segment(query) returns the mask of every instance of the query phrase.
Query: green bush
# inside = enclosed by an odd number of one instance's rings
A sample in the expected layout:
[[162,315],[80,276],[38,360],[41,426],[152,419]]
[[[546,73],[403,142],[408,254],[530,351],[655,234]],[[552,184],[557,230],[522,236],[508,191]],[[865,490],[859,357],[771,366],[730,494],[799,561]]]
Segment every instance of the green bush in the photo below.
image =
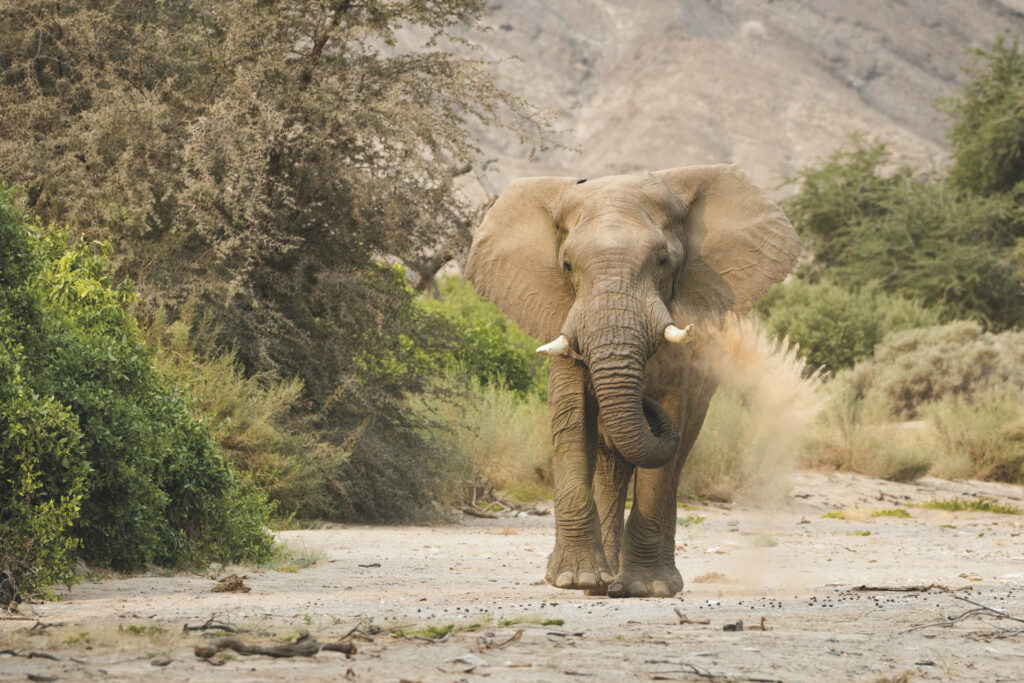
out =
[[542,397],[546,396],[550,360],[536,353],[539,342],[522,331],[495,306],[477,295],[469,283],[456,276],[438,278],[440,298],[436,300],[426,298],[420,299],[425,309],[443,314],[457,326],[458,334],[452,352],[460,367],[484,384],[495,382],[521,394],[532,393]]
[[786,211],[815,257],[800,270],[801,277],[814,281],[825,275],[837,285],[854,291],[878,283],[886,293],[914,300],[941,313],[943,321],[971,318],[994,330],[1007,329],[1024,322],[1024,297],[1020,297],[1020,274],[1024,261],[1024,250],[1018,247],[1024,224],[1024,186],[1017,195],[966,196],[948,189],[944,183],[907,167],[889,171],[890,158],[884,144],[855,137],[853,149],[836,151],[824,164],[799,172],[800,190],[786,202]]
[[779,337],[787,336],[800,347],[801,354],[807,358],[809,370],[825,367],[830,372],[851,367],[859,360],[870,356],[886,334],[893,331],[938,324],[939,316],[937,312],[925,308],[916,302],[899,296],[886,294],[876,283],[870,283],[853,292],[826,280],[815,283],[798,280],[775,287],[756,304],[756,310],[767,322],[769,329]]
[[[0,361],[6,370],[0,390],[0,419],[3,423],[0,528],[4,528],[4,556],[15,562],[24,586],[46,585],[52,578],[68,579],[71,550],[86,561],[123,570],[154,564],[171,565],[207,557],[228,560],[269,558],[272,540],[265,527],[269,509],[262,494],[245,487],[222,458],[208,426],[193,415],[191,399],[152,367],[152,355],[142,343],[136,320],[125,310],[133,295],[128,282],[114,285],[106,258],[90,246],[71,242],[66,231],[27,225],[6,192],[0,192]],[[54,557],[53,567],[42,565]]]

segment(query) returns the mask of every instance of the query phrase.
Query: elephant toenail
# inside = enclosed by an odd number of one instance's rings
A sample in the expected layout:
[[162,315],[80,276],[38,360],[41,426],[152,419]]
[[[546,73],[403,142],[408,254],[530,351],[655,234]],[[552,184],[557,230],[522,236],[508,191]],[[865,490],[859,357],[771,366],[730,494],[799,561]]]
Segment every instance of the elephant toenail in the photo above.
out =
[[555,582],[555,586],[561,588],[569,588],[573,587],[573,577],[572,573],[567,571],[559,574]]
[[606,585],[611,583],[615,577],[609,573],[601,572],[601,582]]
[[586,572],[580,574],[578,580],[577,585],[583,587],[592,587],[597,585],[597,577],[592,573]]
[[647,588],[643,582],[639,581],[635,581],[629,584],[628,591],[629,595],[636,597],[645,597],[649,594]]
[[624,586],[622,582],[616,582],[611,584],[608,588],[608,595],[611,597],[624,597]]
[[651,583],[651,594],[657,597],[670,597],[671,594],[667,585],[662,581],[656,580]]

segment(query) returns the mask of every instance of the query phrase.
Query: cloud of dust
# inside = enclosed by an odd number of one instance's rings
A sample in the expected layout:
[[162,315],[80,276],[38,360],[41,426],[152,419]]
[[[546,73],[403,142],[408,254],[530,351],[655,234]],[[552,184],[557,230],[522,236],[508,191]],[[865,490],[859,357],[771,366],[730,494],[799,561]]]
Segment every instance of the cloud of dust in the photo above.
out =
[[717,490],[721,497],[764,506],[781,504],[789,488],[793,471],[803,443],[825,403],[820,391],[823,379],[818,371],[805,377],[806,361],[797,355],[798,347],[785,339],[778,342],[752,317],[746,319],[730,314],[720,327],[707,327],[701,336],[700,352],[720,384],[703,430],[684,472],[684,477],[712,492]]

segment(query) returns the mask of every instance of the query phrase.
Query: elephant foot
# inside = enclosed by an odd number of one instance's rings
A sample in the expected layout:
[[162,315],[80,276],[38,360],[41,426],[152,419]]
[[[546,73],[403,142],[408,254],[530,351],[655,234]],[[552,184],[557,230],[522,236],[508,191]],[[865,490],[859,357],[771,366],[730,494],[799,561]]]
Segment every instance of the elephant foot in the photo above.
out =
[[553,586],[564,589],[602,590],[612,581],[613,576],[609,570],[601,548],[569,548],[557,543],[549,558],[546,579]]
[[674,565],[655,567],[627,567],[614,578],[607,588],[607,595],[611,597],[672,597],[681,591],[684,585],[681,576]]

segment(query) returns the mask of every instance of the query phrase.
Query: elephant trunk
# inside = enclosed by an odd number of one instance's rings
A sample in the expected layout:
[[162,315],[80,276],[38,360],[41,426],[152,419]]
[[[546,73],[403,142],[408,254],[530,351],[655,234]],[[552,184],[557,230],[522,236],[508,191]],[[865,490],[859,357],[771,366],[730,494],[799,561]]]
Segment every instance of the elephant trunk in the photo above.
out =
[[[679,441],[679,435],[672,421],[657,402],[643,396],[643,380],[648,356],[652,353],[664,325],[652,330],[643,316],[637,314],[637,320],[623,320],[620,315],[612,324],[594,325],[592,320],[588,320],[584,351],[599,411],[602,431],[613,447],[629,462],[638,467],[655,468],[665,465],[675,454]],[[600,307],[605,310],[630,311],[626,301],[602,302]]]

